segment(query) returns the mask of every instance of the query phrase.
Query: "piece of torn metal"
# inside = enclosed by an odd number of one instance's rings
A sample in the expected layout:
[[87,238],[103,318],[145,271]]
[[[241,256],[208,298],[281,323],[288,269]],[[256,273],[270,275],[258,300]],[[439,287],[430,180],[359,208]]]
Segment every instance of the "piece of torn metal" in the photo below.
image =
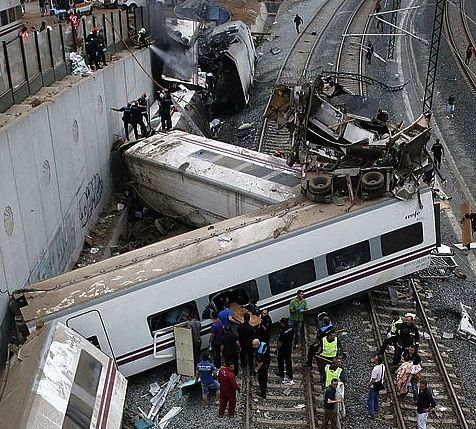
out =
[[159,390],[158,393],[149,401],[153,404],[147,416],[147,418],[154,421],[163,405],[170,391],[179,383],[181,376],[175,373],[173,373],[170,377],[168,382],[165,387]]
[[465,339],[474,344],[476,344],[476,330],[469,312],[472,308],[460,302],[461,314],[461,319],[458,327],[457,334],[459,337]]
[[173,418],[182,411],[182,407],[172,407],[163,418],[159,421],[158,425],[159,429],[165,429]]

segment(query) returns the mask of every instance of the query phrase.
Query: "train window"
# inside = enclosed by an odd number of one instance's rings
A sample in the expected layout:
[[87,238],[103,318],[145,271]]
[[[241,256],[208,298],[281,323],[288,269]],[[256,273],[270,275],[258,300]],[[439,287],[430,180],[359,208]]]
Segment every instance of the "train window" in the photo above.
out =
[[290,266],[281,270],[273,272],[268,275],[271,291],[273,295],[276,295],[312,282],[316,280],[316,275],[313,260],[309,260],[298,264]]
[[92,337],[88,337],[87,340],[88,341],[96,347],[101,350],[101,348],[97,336],[90,336]]
[[398,252],[423,243],[423,227],[421,222],[419,222],[382,235],[381,237],[382,255],[385,256]]
[[330,275],[339,273],[355,267],[370,261],[370,247],[368,241],[364,241],[330,253],[326,255],[326,263],[329,276]]
[[256,280],[249,280],[249,281],[236,285],[222,291],[209,295],[209,304],[205,309],[202,315],[202,319],[207,319],[211,318],[211,312],[214,311],[218,312],[223,309],[226,301],[230,303],[237,303],[240,305],[244,305],[257,302],[259,298]]
[[102,367],[102,363],[84,350],[81,351],[70,395],[62,428],[66,429],[89,428],[90,426],[96,400],[97,393]]
[[186,321],[189,314],[194,313],[198,315],[198,311],[195,300],[190,302],[185,303],[169,309],[149,316],[147,318],[148,325],[152,334],[156,331],[162,329],[170,327],[170,328],[176,324]]

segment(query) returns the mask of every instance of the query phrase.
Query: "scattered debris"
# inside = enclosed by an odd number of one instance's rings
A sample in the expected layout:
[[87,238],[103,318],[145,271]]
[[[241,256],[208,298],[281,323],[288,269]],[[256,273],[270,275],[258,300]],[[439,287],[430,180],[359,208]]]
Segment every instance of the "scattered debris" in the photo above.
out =
[[443,332],[442,337],[445,339],[453,339],[454,337],[453,333],[445,332]]
[[147,413],[147,418],[154,421],[163,405],[170,391],[179,383],[181,376],[177,374],[173,373],[170,377],[168,382],[165,386],[160,388],[157,392],[151,399],[152,406],[148,414]]
[[423,279],[440,279],[447,278],[453,275],[458,276],[461,271],[455,271],[458,267],[452,249],[448,246],[443,244],[431,252],[430,257],[430,266],[427,268],[419,272],[419,277]]
[[294,408],[298,409],[302,409],[305,408],[305,404],[297,404],[293,406],[295,407]]
[[162,419],[158,422],[159,429],[165,429],[173,418],[182,411],[182,407],[172,407]]
[[89,75],[93,73],[90,68],[86,63],[85,59],[79,54],[75,52],[71,52],[69,56],[71,63],[71,73],[74,75],[78,75],[85,76]]
[[270,49],[270,51],[273,55],[277,55],[282,52],[282,50],[278,48],[274,47]]
[[461,319],[458,327],[457,334],[461,338],[465,339],[474,344],[476,344],[476,330],[473,323],[471,316],[470,318],[469,310],[472,310],[472,307],[467,306],[460,302],[461,314]]
[[238,130],[246,130],[252,128],[254,126],[254,122],[249,123],[245,123],[243,122],[239,127],[238,125]]

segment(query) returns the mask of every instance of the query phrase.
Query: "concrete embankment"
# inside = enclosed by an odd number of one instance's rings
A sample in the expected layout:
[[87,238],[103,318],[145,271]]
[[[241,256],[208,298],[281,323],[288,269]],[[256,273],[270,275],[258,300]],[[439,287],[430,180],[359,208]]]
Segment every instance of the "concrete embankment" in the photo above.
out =
[[[10,319],[6,317],[10,293],[29,284],[61,273],[71,268],[80,253],[85,235],[96,220],[111,193],[110,149],[117,135],[123,135],[121,114],[110,110],[111,107],[121,107],[129,100],[137,99],[143,91],[151,97],[153,89],[152,82],[129,53],[123,52],[110,65],[88,77],[68,77],[51,87],[44,88],[32,98],[0,115],[0,210],[3,214],[0,230],[0,352],[3,359],[9,329],[11,325]],[[146,70],[150,70],[149,50],[135,51],[135,56]]]

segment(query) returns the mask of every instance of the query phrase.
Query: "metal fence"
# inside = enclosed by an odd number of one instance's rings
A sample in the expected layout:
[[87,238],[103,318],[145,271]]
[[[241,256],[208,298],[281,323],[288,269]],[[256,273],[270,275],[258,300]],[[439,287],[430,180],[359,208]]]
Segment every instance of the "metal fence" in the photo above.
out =
[[52,29],[47,29],[41,32],[32,31],[27,38],[18,37],[10,42],[3,42],[3,49],[0,49],[0,112],[4,112],[14,104],[20,103],[30,96],[36,94],[43,86],[50,86],[54,82],[62,79],[71,72],[70,53],[75,51],[84,54],[86,38],[93,28],[103,29],[107,52],[114,53],[125,48],[123,40],[127,41],[137,36],[137,32],[144,26],[148,13],[141,8],[135,8],[132,12],[117,10],[82,17],[76,30],[71,23],[60,23]]

